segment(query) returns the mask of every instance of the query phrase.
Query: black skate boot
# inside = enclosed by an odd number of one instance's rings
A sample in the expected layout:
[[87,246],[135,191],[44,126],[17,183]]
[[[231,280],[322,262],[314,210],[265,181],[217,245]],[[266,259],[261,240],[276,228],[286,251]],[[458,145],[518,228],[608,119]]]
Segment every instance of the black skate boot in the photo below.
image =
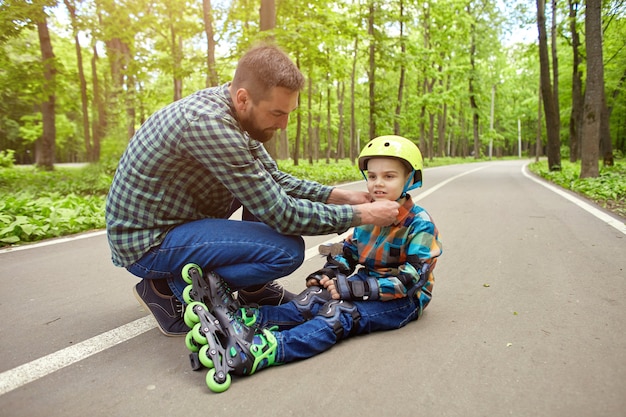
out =
[[244,288],[238,291],[238,296],[237,298],[242,305],[270,305],[277,306],[288,302],[294,299],[296,295],[288,291],[280,284],[276,281],[272,281],[262,285]]
[[187,305],[195,301],[203,303],[211,312],[217,304],[224,305],[231,312],[237,311],[240,307],[239,303],[233,295],[227,283],[218,275],[214,271],[209,271],[205,276],[198,265],[192,263],[185,265],[182,271],[182,277],[189,285],[183,290],[183,298]]
[[254,309],[247,309],[243,308],[234,313],[222,305],[216,305],[212,312],[207,310],[203,304],[198,302],[194,302],[187,307],[186,316],[186,321],[196,322],[186,338],[187,347],[192,351],[190,357],[193,370],[198,370],[203,366],[209,368],[206,378],[207,385],[212,392],[222,392],[228,389],[231,383],[230,373],[237,375],[251,375],[261,369],[275,364],[276,356],[277,342],[275,337],[270,330],[260,328],[253,324],[256,318]]

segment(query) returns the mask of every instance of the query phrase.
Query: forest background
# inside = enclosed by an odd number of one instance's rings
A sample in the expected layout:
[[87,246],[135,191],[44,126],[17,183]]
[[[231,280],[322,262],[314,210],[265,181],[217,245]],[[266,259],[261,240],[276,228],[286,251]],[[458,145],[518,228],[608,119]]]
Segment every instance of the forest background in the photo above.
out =
[[[63,185],[59,195],[89,195],[88,187],[106,193],[108,181],[130,137],[152,112],[197,90],[230,81],[239,55],[258,41],[271,39],[289,53],[308,79],[288,127],[267,145],[268,149],[281,166],[298,167],[302,159],[313,163],[349,160],[351,165],[365,141],[382,134],[400,134],[415,141],[431,165],[436,158],[472,158],[548,156],[545,175],[567,171],[570,184],[579,177],[624,176],[623,155],[626,150],[626,5],[624,0],[554,0],[546,6],[545,1],[461,0],[414,1],[350,0],[340,1],[302,0],[0,0],[0,165],[34,164],[42,170],[53,170],[56,162],[89,162],[98,166],[81,187]],[[33,226],[33,215],[50,219],[50,212],[23,215],[34,198],[22,203],[2,197],[0,241],[11,243],[27,240],[49,225]],[[15,179],[23,174],[3,173],[0,183],[18,197]],[[620,202],[626,191],[609,184],[609,200]],[[51,175],[41,184],[50,190],[62,177]],[[10,214],[9,204],[22,205],[19,214]],[[574,174],[562,158],[578,164]],[[81,217],[63,214],[57,208],[56,217]],[[98,212],[101,199],[91,204]]]

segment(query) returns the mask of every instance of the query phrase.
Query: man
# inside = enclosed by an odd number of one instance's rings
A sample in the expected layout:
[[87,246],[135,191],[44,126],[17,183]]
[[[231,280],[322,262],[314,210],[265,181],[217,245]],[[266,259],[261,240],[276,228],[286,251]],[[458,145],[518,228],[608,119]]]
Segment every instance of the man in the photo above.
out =
[[[304,243],[300,235],[339,233],[359,224],[389,225],[394,221],[400,206],[394,202],[371,202],[366,192],[347,191],[296,178],[280,171],[261,143],[272,138],[277,130],[286,128],[289,115],[297,106],[299,92],[304,84],[304,77],[287,55],[274,45],[261,45],[250,50],[240,59],[232,83],[199,91],[156,112],[144,123],[131,140],[119,164],[107,199],[106,210],[107,233],[114,264],[125,268],[142,279],[134,288],[137,298],[155,317],[161,331],[168,336],[184,335],[188,330],[182,318],[182,292],[187,285],[180,275],[183,265],[193,262],[223,278],[245,303],[278,305],[294,297],[273,281],[296,270],[303,261]],[[234,202],[240,202],[258,222],[229,220]]]

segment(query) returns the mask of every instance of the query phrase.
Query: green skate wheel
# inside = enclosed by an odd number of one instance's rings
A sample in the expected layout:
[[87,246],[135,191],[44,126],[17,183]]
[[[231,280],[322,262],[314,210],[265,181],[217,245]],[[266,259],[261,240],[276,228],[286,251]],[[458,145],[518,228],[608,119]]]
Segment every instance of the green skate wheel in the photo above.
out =
[[215,381],[215,376],[216,372],[215,369],[210,369],[207,374],[206,378],[206,382],[209,389],[213,392],[220,393],[226,391],[230,387],[231,383],[231,378],[230,374],[226,374],[226,378],[224,382],[220,383],[220,382]]
[[207,345],[203,345],[200,349],[198,356],[200,363],[207,368],[212,369],[214,368],[214,364],[210,357],[209,358],[208,352],[209,346]]
[[193,337],[192,331],[189,331],[186,336],[185,338],[185,342],[187,347],[189,351],[193,352],[197,352],[200,350],[200,346],[196,343]]
[[188,304],[185,310],[184,316],[184,320],[188,327],[193,328],[196,323],[199,323],[200,320],[197,314],[194,312],[193,307],[199,305],[206,309],[206,307],[202,303],[194,301]]
[[183,291],[183,299],[186,304],[190,304],[194,301],[190,294],[192,290],[192,285],[187,285]]
[[206,345],[208,342],[207,337],[201,333],[201,323],[196,323],[191,331],[192,332],[192,336],[195,342],[199,345]]
[[181,274],[183,279],[189,284],[191,284],[192,280],[191,276],[189,272],[191,268],[195,268],[198,269],[199,274],[202,275],[202,271],[200,267],[197,265],[193,263],[189,263],[184,266]]

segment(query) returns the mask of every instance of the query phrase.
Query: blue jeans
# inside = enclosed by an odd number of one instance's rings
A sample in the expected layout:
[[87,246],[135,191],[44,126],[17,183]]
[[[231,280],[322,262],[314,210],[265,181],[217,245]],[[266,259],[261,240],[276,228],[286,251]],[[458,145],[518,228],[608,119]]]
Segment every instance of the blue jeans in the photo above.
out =
[[307,322],[296,307],[295,300],[279,306],[260,306],[258,310],[258,323],[264,327],[278,326],[278,331],[274,332],[278,342],[276,363],[286,363],[311,357],[329,349],[339,341],[336,334],[335,323],[340,323],[343,329],[344,338],[350,335],[364,334],[376,331],[398,329],[417,319],[422,310],[416,297],[406,297],[389,301],[355,301],[351,302],[357,307],[359,319],[355,320],[352,314],[345,312],[334,318],[328,318],[317,314],[324,303],[322,300],[310,310],[316,315]]
[[151,249],[137,262],[126,269],[138,277],[149,279],[166,279],[174,294],[182,302],[182,292],[187,285],[181,275],[182,268],[188,263],[196,263],[205,271],[212,270],[218,274],[235,290],[255,285],[260,285],[290,274],[300,266],[304,259],[304,240],[299,236],[289,236],[280,234],[270,227],[260,222],[219,219],[203,219],[177,226],[168,232],[162,244]]

